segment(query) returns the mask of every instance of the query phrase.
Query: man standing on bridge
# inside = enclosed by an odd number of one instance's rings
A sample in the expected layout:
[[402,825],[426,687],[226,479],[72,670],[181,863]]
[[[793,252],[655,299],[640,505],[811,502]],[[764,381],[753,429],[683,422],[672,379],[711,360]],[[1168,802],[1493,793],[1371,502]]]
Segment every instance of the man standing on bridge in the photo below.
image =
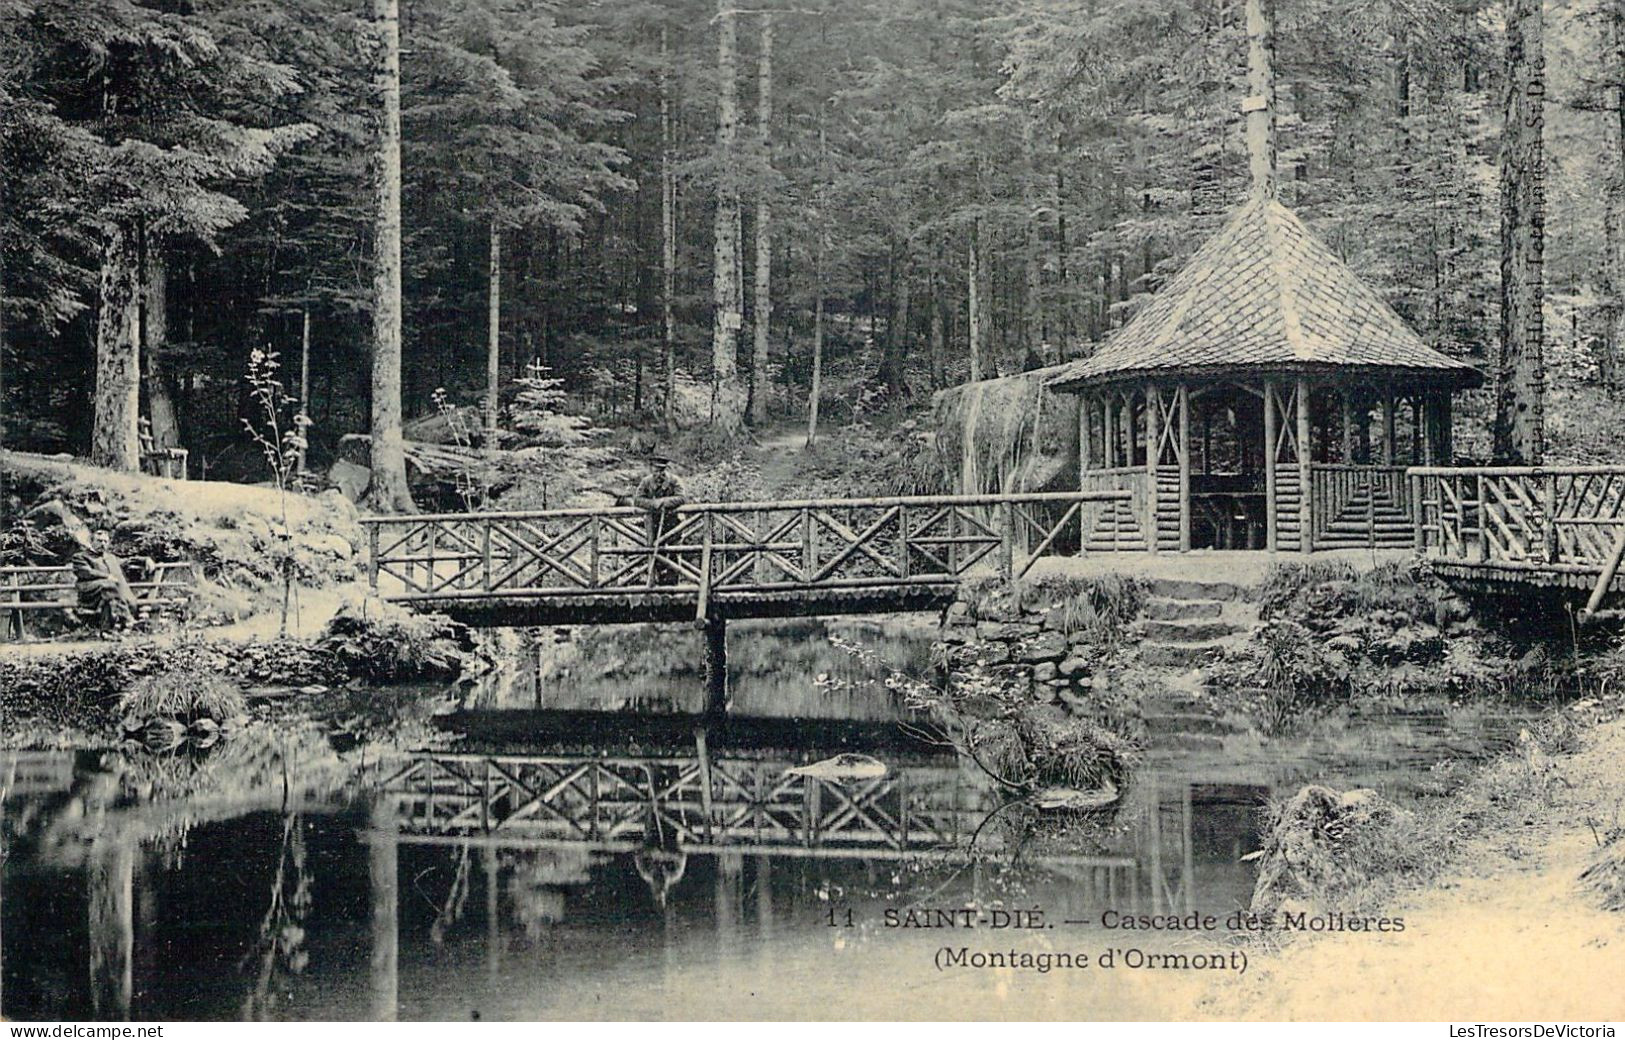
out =
[[650,549],[649,574],[650,584],[676,584],[678,577],[677,571],[669,562],[660,560],[659,553],[662,538],[675,526],[675,511],[687,502],[681,485],[669,471],[670,458],[661,453],[652,451],[648,456],[650,471],[640,483],[632,495],[632,505],[647,512],[647,544]]

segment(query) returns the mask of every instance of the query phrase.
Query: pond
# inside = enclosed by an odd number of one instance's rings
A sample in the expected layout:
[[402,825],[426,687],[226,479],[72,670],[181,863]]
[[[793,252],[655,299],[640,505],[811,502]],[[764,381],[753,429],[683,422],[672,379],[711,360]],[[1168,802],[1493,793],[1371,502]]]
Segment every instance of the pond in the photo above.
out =
[[[1281,739],[1208,723],[1160,725],[1118,806],[1033,841],[979,770],[919,740],[891,690],[860,680],[878,668],[831,644],[830,637],[876,648],[882,662],[917,670],[929,660],[929,629],[834,621],[753,626],[731,634],[734,704],[725,723],[692,714],[704,697],[693,630],[604,632],[577,643],[541,639],[518,674],[462,690],[439,739],[352,747],[314,729],[277,737],[276,754],[222,763],[232,782],[208,783],[124,751],[0,753],[6,857],[0,883],[1,1012],[9,1019],[444,1019],[1048,1017],[1158,1018],[1181,1013],[1176,992],[1203,980],[1201,972],[1152,966],[1165,953],[1234,971],[1228,933],[1138,933],[1104,928],[1103,914],[1228,914],[1249,903],[1261,806],[1309,781],[1371,787],[1407,803],[1437,795],[1461,765],[1508,745],[1525,720],[1516,712],[1481,709],[1328,718]],[[785,771],[842,752],[863,752],[887,763],[886,776],[837,782]],[[1113,969],[1076,963],[1115,949]],[[162,802],[153,791],[186,789],[185,797]]]

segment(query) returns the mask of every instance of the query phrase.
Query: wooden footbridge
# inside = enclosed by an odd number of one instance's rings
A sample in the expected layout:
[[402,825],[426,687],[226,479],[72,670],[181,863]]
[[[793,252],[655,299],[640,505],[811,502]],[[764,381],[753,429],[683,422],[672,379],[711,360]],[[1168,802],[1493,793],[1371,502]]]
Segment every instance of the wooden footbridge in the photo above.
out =
[[644,622],[869,613],[939,608],[950,603],[961,581],[975,574],[1021,576],[1042,556],[1068,548],[1075,553],[1081,530],[1094,527],[1095,514],[1131,497],[1127,491],[1089,491],[1062,493],[795,501],[692,505],[661,515],[630,508],[451,514],[366,519],[371,541],[370,583],[385,599],[482,626]]
[[[951,602],[963,580],[979,576],[1021,577],[1045,556],[1156,553],[1133,518],[1155,473],[1147,470],[1078,492],[689,505],[660,517],[629,508],[426,515],[365,519],[371,541],[370,582],[384,599],[449,616],[476,626],[579,624],[690,620],[717,623],[738,618],[870,613],[940,608]],[[1334,546],[1411,547],[1426,557],[1443,578],[1478,592],[1521,595],[1539,589],[1583,601],[1582,621],[1599,615],[1618,593],[1625,546],[1625,467],[1410,467],[1400,475],[1382,467],[1344,467],[1336,482],[1314,482],[1307,512],[1312,517],[1337,511],[1340,502],[1381,498],[1363,482],[1368,468],[1409,518],[1408,538],[1394,517],[1370,507]]]

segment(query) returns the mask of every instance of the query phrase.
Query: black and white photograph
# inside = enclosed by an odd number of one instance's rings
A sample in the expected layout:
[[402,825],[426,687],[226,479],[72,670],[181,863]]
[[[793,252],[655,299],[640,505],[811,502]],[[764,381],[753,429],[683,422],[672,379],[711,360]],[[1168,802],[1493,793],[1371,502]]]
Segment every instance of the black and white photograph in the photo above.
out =
[[1429,1034],[1614,1037],[1625,994],[1625,0],[0,0],[0,1021],[8,1036],[162,1037],[167,1024],[374,1023],[1057,1021],[1091,1023],[1407,1023]]

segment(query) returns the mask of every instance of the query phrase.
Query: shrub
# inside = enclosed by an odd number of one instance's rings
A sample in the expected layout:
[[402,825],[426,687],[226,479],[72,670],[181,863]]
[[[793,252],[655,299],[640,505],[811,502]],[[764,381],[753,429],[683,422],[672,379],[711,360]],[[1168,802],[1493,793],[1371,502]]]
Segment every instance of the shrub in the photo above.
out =
[[346,605],[330,620],[319,647],[341,664],[350,674],[381,682],[395,682],[419,679],[453,679],[461,673],[470,647],[466,630],[441,615],[417,614],[373,600],[357,606]]

